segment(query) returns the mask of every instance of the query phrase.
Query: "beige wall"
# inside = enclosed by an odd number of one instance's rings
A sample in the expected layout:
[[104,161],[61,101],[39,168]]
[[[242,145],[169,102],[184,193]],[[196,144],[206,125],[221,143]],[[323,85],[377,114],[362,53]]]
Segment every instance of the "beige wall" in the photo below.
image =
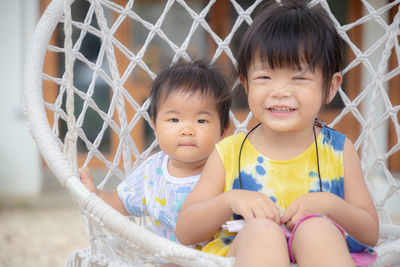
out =
[[41,188],[41,161],[36,146],[27,129],[22,103],[23,97],[23,76],[25,63],[34,28],[36,24],[39,12],[39,0],[2,0],[0,3],[0,34],[1,38],[0,47],[0,120],[1,124],[0,139],[0,195],[34,195],[39,193]]

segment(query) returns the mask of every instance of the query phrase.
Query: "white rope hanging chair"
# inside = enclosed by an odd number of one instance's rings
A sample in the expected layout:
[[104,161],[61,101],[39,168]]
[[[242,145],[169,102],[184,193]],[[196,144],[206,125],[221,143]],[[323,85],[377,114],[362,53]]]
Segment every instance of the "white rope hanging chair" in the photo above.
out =
[[[205,18],[216,1],[210,0],[198,14],[183,0],[168,0],[159,19],[153,24],[145,20],[132,9],[134,1],[128,0],[123,7],[109,0],[87,0],[89,7],[84,21],[75,21],[70,14],[73,1],[53,0],[45,11],[36,28],[26,70],[25,85],[25,106],[30,131],[37,143],[43,157],[59,181],[71,194],[82,214],[90,240],[90,247],[85,250],[77,250],[68,257],[67,266],[145,266],[149,263],[156,265],[154,257],[185,266],[233,266],[234,259],[215,256],[198,251],[159,237],[146,228],[146,220],[134,220],[120,214],[83,186],[78,178],[77,140],[81,139],[87,151],[83,166],[95,159],[101,161],[108,170],[98,187],[102,188],[113,179],[121,180],[149,155],[157,146],[155,139],[144,151],[140,152],[131,136],[131,132],[140,120],[151,125],[151,120],[147,112],[149,101],[140,104],[126,89],[124,85],[129,76],[140,68],[153,80],[156,74],[143,58],[149,44],[156,35],[164,40],[174,54],[173,62],[182,57],[189,60],[188,45],[197,28],[203,28],[217,45],[212,61],[216,61],[224,52],[234,65],[235,59],[229,47],[232,37],[241,25],[251,23],[251,14],[262,1],[255,1],[245,10],[234,0],[230,1],[238,16],[229,34],[223,39],[213,32]],[[351,24],[340,25],[330,11],[326,0],[319,0],[321,4],[327,9],[337,25],[340,34],[356,57],[343,70],[344,75],[359,65],[363,65],[372,77],[371,81],[362,88],[359,95],[351,100],[341,88],[339,93],[345,106],[330,125],[334,126],[348,114],[352,114],[361,125],[361,133],[354,145],[360,150],[365,179],[374,199],[380,218],[380,240],[377,247],[378,259],[372,266],[400,265],[400,227],[392,222],[385,205],[393,195],[400,196],[400,183],[387,168],[387,159],[400,151],[400,128],[398,118],[400,107],[392,104],[385,86],[392,79],[400,75],[400,47],[399,43],[400,27],[400,0],[393,1],[375,10],[368,1],[360,1],[367,11],[364,16]],[[162,22],[173,4],[178,4],[191,16],[193,23],[185,40],[179,46],[162,31]],[[124,20],[131,20],[141,24],[149,32],[143,45],[137,52],[132,51],[114,36]],[[348,30],[373,19],[384,29],[385,34],[376,40],[371,47],[363,51],[354,44],[348,34]],[[398,143],[381,153],[373,132],[389,119],[394,126]],[[56,76],[44,72],[43,68],[46,52],[65,56],[65,71]],[[95,139],[90,141],[82,127],[88,109],[95,111],[102,120],[102,125]],[[90,34],[102,40],[96,62],[89,60],[80,50],[84,37]],[[96,81],[100,77],[111,89],[109,108],[103,111],[95,101]],[[88,77],[90,84],[84,91],[74,83],[73,72],[78,61],[92,70]],[[118,136],[116,153],[110,158],[105,156],[106,152],[101,151],[101,144],[107,129]],[[379,198],[375,195],[370,181],[378,169],[383,171],[383,175],[389,188],[383,197]],[[57,25],[63,25],[65,34],[64,46],[49,45],[49,41]],[[57,85],[58,94],[53,101],[45,101],[43,95],[44,82]],[[245,131],[252,116],[248,114],[244,121],[239,121],[231,111],[231,119],[236,131]],[[123,54],[129,61],[123,73],[119,71],[116,50]],[[382,14],[393,8],[398,10],[390,24],[381,19]],[[357,108],[369,96],[370,108],[363,116]],[[380,63],[375,68],[368,58],[371,53],[379,53]],[[78,97],[83,103],[82,108],[75,117],[74,102]],[[388,63],[391,55],[397,58],[397,66],[388,71]],[[60,136],[60,125],[66,122],[68,129],[65,138]],[[107,21],[107,12],[114,12],[119,15],[113,22]],[[126,105],[133,107],[135,113],[130,119],[125,110]],[[78,37],[73,44],[72,31],[78,31]],[[383,102],[383,109],[377,109],[378,102]],[[98,23],[96,27],[91,24],[94,17]],[[133,158],[137,159],[132,165]]]

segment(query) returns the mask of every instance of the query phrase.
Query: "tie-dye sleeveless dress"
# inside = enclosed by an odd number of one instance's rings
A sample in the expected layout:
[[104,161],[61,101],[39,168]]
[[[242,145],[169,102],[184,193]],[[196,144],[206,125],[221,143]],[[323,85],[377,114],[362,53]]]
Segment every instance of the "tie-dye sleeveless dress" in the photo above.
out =
[[[267,158],[257,151],[250,141],[246,140],[242,150],[241,161],[241,176],[243,189],[262,192],[269,196],[277,205],[282,213],[286,210],[293,201],[302,195],[314,192],[319,192],[320,186],[316,156],[315,143],[311,144],[304,152],[295,158],[288,160],[273,160]],[[344,180],[343,151],[345,140],[344,135],[328,127],[323,127],[317,139],[321,178],[323,191],[332,193],[344,199]],[[225,168],[226,176],[225,191],[241,188],[238,177],[238,164],[239,150],[245,136],[245,133],[239,133],[226,138],[217,144],[216,148]],[[344,232],[351,253],[357,264],[362,265],[368,264],[374,261],[377,256],[372,248],[360,243]],[[202,251],[221,256],[225,256],[235,235],[224,230],[222,230],[214,236],[214,240],[205,246]]]

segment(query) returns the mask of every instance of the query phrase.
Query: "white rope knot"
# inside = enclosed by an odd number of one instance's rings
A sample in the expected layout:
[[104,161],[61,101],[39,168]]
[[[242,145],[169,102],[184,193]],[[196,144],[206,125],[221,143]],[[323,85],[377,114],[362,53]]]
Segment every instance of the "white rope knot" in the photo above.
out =
[[95,254],[97,255],[92,255],[90,258],[90,262],[101,266],[107,266],[110,261],[109,257],[103,254]]
[[137,65],[141,63],[142,61],[143,63],[143,55],[137,55],[133,57],[132,58],[131,60],[133,64]]
[[152,27],[151,28],[151,32],[158,33],[156,34],[162,33],[161,26],[157,24]]
[[147,112],[147,108],[145,109],[144,110],[142,106],[141,109],[140,107],[137,111],[136,109],[137,115],[139,115],[141,117],[146,117],[148,113]]
[[380,21],[382,18],[381,19],[381,14],[379,14],[375,9],[373,12],[369,13],[369,15],[371,18],[372,19],[376,21]]
[[125,137],[125,136],[129,135],[129,129],[126,127],[122,127],[120,131],[120,135],[121,137]]
[[223,50],[227,50],[231,49],[229,47],[228,40],[225,40],[223,41],[218,44],[221,49]]
[[186,54],[186,50],[182,48],[180,48],[176,50],[175,53],[176,57],[180,58],[181,57],[185,55]]
[[364,53],[360,53],[357,55],[357,59],[362,62],[368,61],[368,55],[367,55]]
[[200,13],[199,15],[198,13],[198,15],[194,17],[194,21],[199,22],[204,22],[207,14]]
[[396,109],[395,107],[392,107],[387,110],[388,115],[391,117],[395,117],[399,111],[400,107],[399,105],[399,108]]
[[250,21],[252,20],[250,11],[246,11],[248,10],[244,11],[244,12],[239,14],[239,17],[246,21]]
[[77,252],[76,250],[76,255],[80,258],[82,259],[86,257],[87,257],[88,254],[86,250],[78,250]]
[[118,12],[120,13],[120,14],[124,16],[129,16],[129,15],[131,11],[131,6],[127,5],[126,4],[125,8],[124,8]]
[[239,132],[247,132],[247,125],[241,124],[239,125],[237,125],[236,128],[236,133]]
[[347,103],[345,108],[348,110],[352,111],[356,109],[357,109],[358,104],[353,102],[348,102],[350,103]]

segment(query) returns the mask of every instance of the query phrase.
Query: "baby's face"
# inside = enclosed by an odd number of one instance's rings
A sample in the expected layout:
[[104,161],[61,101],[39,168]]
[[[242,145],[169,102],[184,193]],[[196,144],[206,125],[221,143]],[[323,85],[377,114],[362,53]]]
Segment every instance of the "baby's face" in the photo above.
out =
[[155,133],[161,149],[170,156],[175,163],[184,164],[186,169],[189,164],[195,168],[200,164],[204,164],[208,157],[214,149],[214,145],[219,141],[221,137],[220,120],[215,99],[211,96],[203,96],[198,93],[192,94],[179,91],[174,91],[164,101],[160,101],[155,126]]

